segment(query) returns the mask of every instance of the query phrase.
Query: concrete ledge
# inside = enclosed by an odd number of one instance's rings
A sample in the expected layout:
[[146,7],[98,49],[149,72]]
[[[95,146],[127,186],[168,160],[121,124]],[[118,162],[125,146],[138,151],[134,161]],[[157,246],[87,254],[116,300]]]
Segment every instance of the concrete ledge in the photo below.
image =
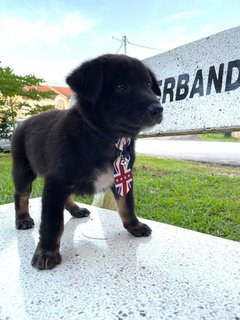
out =
[[37,271],[31,267],[30,262],[38,237],[40,210],[40,199],[32,199],[31,204],[31,212],[36,224],[34,229],[23,231],[14,229],[14,204],[0,205],[0,218],[1,222],[0,237],[0,319],[23,320],[53,320],[66,319],[70,320],[115,319],[218,319],[240,319],[240,243],[210,236],[151,221],[146,221],[154,232],[150,238],[134,238],[123,229],[117,213],[91,206],[91,218],[78,219],[72,218],[66,211],[65,218],[65,230],[62,241],[61,251],[63,258],[63,263],[51,271]]

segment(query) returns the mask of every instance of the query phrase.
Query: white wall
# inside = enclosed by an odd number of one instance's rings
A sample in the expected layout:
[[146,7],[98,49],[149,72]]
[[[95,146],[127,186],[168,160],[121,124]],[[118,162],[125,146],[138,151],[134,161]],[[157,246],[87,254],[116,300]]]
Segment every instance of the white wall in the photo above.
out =
[[209,129],[223,128],[240,129],[240,27],[236,27],[211,36],[177,48],[159,55],[146,59],[143,62],[152,69],[158,79],[162,94],[161,99],[164,110],[164,121],[148,133],[154,134],[161,133],[175,133],[182,132],[187,133],[193,131],[206,131]]

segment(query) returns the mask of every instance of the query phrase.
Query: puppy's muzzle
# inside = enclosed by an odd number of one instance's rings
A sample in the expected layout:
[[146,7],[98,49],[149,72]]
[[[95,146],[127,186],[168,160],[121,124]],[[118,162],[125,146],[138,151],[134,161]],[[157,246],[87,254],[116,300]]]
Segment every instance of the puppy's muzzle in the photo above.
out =
[[156,119],[160,118],[158,119],[160,120],[162,118],[163,108],[159,102],[155,102],[151,104],[147,107],[147,111],[150,116]]

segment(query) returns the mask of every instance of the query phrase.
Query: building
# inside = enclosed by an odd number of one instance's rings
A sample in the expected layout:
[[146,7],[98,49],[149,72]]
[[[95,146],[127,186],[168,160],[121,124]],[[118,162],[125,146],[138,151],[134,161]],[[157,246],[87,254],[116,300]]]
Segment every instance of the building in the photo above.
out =
[[232,137],[234,137],[240,139],[240,132],[233,132],[231,133]]
[[72,92],[70,88],[68,87],[54,86],[48,85],[44,85],[40,86],[35,86],[35,90],[36,89],[41,92],[52,91],[57,95],[52,99],[45,99],[41,100],[40,104],[43,105],[48,105],[52,104],[55,105],[55,108],[58,109],[64,110],[69,108],[69,101],[72,94]]

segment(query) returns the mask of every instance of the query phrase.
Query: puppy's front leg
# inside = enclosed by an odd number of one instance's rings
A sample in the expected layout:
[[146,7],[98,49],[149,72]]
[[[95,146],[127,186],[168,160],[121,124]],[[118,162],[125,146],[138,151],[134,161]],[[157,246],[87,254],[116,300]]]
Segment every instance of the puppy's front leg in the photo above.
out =
[[114,188],[112,188],[112,191],[114,195],[118,208],[120,217],[121,217],[123,224],[124,228],[132,234],[137,237],[145,236],[149,236],[151,234],[152,230],[145,224],[140,222],[136,216],[134,212],[134,201],[132,189],[131,189],[125,197],[119,196],[121,195],[116,194]]
[[40,235],[39,242],[36,249],[32,259],[32,265],[37,268],[41,270],[46,269],[50,269],[54,268],[57,264],[61,263],[62,258],[59,252],[60,241],[64,226],[63,217],[63,213],[64,207],[66,200],[69,195],[66,191],[63,186],[56,178],[52,177],[46,177],[45,182],[44,189],[42,199],[42,212],[40,230]]

